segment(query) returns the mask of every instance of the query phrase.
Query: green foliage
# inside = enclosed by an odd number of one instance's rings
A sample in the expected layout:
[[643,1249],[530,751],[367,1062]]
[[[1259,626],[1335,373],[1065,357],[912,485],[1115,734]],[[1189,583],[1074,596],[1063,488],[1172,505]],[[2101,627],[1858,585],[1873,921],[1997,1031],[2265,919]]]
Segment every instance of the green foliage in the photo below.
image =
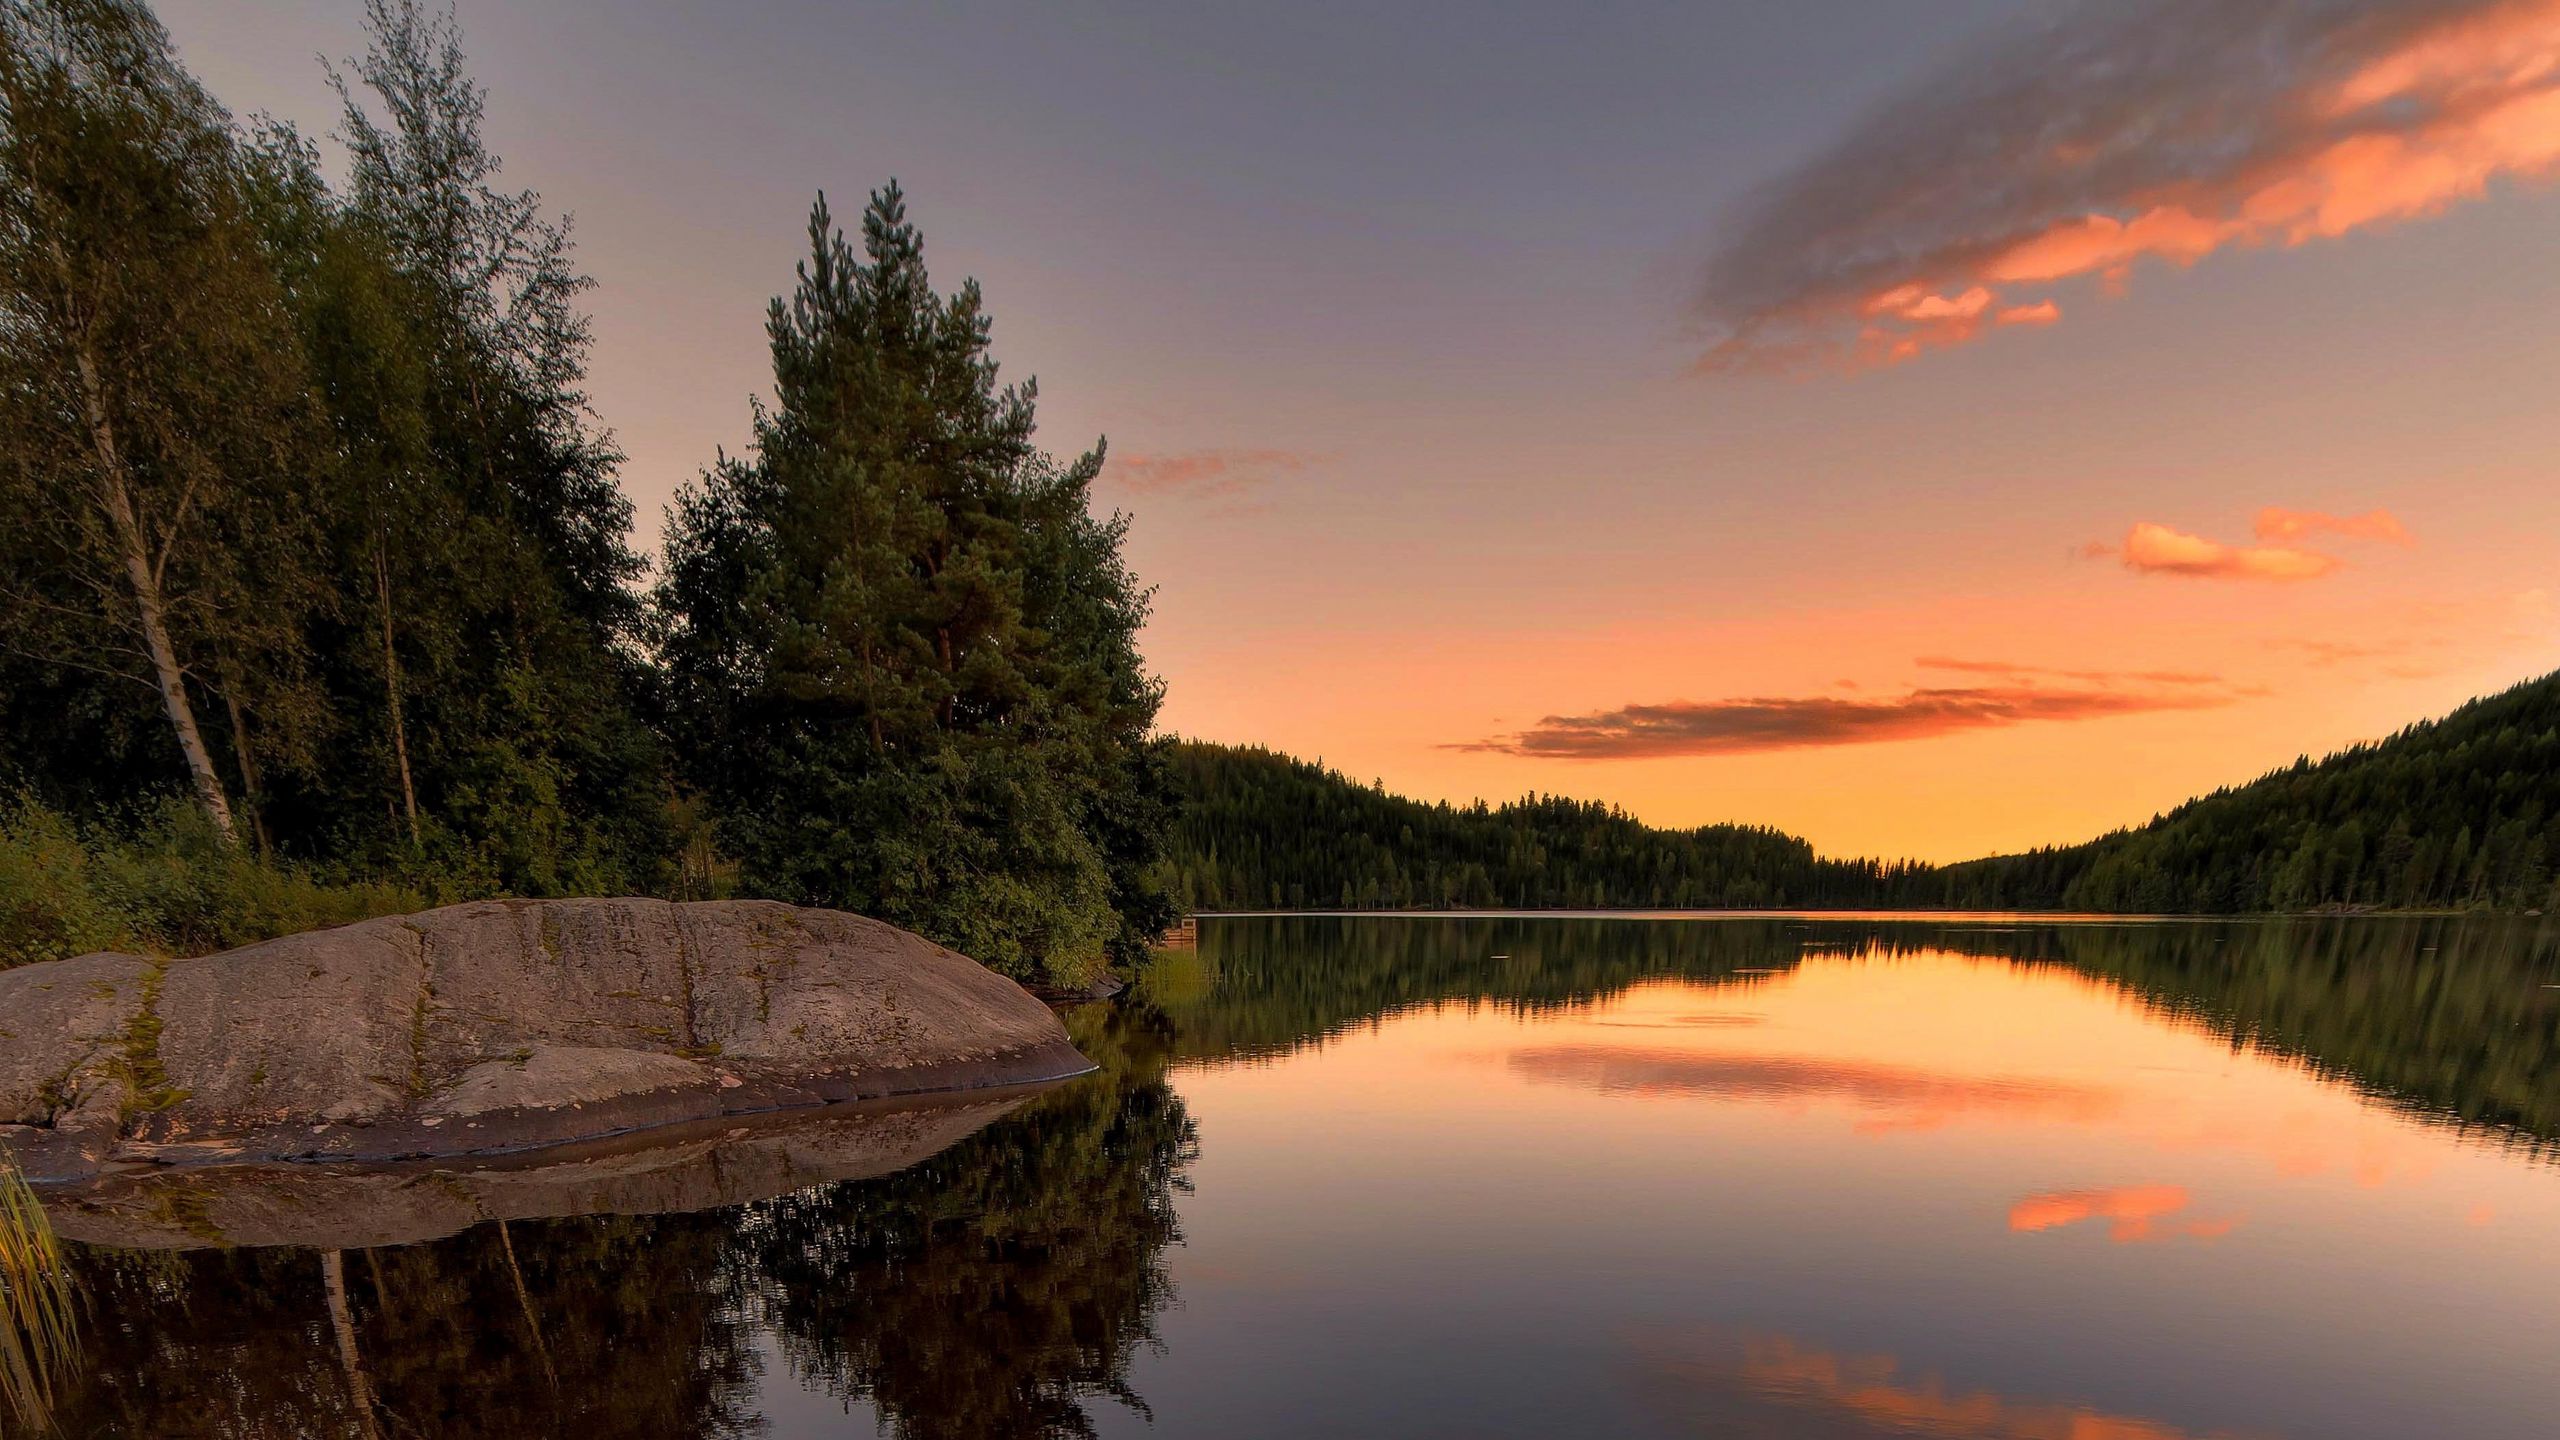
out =
[[[300,485],[322,443],[278,277],[262,253],[228,116],[175,64],[160,26],[143,6],[111,0],[8,0],[0,5],[0,650],[39,667],[38,692],[110,688],[124,707],[157,707],[162,722],[117,725],[112,738],[143,741],[146,769],[186,781],[224,831],[233,818],[202,709],[212,686],[232,713],[255,706],[290,727],[314,712],[300,621],[311,605],[316,527]],[[4,728],[23,732],[48,712],[30,711]]]
[[77,1316],[71,1277],[49,1219],[4,1147],[0,1147],[0,1436],[15,1424],[34,1434],[52,1429],[53,1408],[63,1373],[77,1353]]
[[1147,737],[1161,694],[1135,650],[1147,603],[1119,558],[1123,522],[1095,518],[1088,503],[1100,449],[1061,467],[1032,447],[1035,388],[997,385],[987,317],[974,281],[947,298],[931,288],[919,236],[894,185],[871,197],[858,256],[818,202],[796,292],[769,312],[777,405],[757,410],[755,458],[721,461],[678,498],[658,600],[669,728],[692,782],[714,801],[749,892],[863,911],[912,928],[1019,978],[1086,979],[1113,953],[1133,960],[1171,913],[1150,879],[1169,801],[1159,748]]
[[2124,987],[2147,1004],[2246,1045],[2295,1057],[2392,1105],[2438,1121],[2560,1142],[2560,921],[2467,917],[2313,917],[2172,924],[2068,923],[1973,924],[1926,920],[1731,918],[1682,925],[1613,917],[1474,917],[1419,921],[1404,917],[1271,916],[1204,921],[1198,952],[1173,954],[1143,974],[1137,993],[1173,1020],[1184,1060],[1282,1056],[1399,1010],[1455,1003],[1533,1014],[1588,1006],[1654,977],[1746,987],[1811,955],[1896,956],[1943,953],[2070,968]]
[[1173,834],[1170,889],[1186,910],[1445,908],[1751,907],[1865,905],[1908,868],[1818,859],[1807,842],[1771,829],[1720,824],[1682,831],[1656,830],[1604,804],[1535,796],[1498,807],[1425,804],[1356,783],[1336,772],[1263,749],[1185,742],[1172,747],[1172,765],[1186,803]]
[[304,867],[262,859],[223,840],[198,808],[173,799],[155,805],[132,827],[78,826],[60,814],[30,801],[0,802],[0,968],[106,949],[169,956],[201,954],[314,927],[423,908],[429,895],[418,888],[383,882],[332,883]]
[[2117,913],[2248,913],[2350,908],[2560,910],[2560,674],[2528,682],[2392,736],[2198,799],[2144,826],[2086,843],[1947,866],[1818,858],[1806,842],[1771,830],[1719,825],[1681,832],[1652,829],[1607,806],[1536,796],[1499,807],[1422,804],[1263,749],[1182,743],[1174,763],[1187,804],[1174,835],[1171,889],[1185,910],[1592,907],[2057,909]]
[[[800,294],[771,313],[779,406],[758,414],[754,463],[720,462],[677,508],[658,613],[645,617],[618,452],[585,405],[588,325],[567,221],[501,180],[453,18],[409,0],[366,0],[367,53],[331,68],[350,173],[333,186],[311,141],[269,120],[244,133],[177,63],[156,20],[134,0],[0,0],[0,627],[0,782],[35,799],[12,817],[3,940],[18,960],[109,944],[188,951],[373,903],[310,873],[395,877],[401,893],[451,895],[746,891],[861,909],[917,928],[1017,975],[1081,980],[1112,956],[1131,961],[1173,915],[1157,867],[1172,804],[1163,746],[1149,736],[1162,691],[1137,655],[1148,599],[1120,559],[1125,521],[1091,511],[1100,450],[1061,466],[1032,448],[1033,387],[997,387],[978,290],[936,295],[894,188],[871,207],[859,260],[818,210]],[[205,844],[159,802],[185,790],[214,827]],[[681,805],[661,731],[687,754]]]
[[0,0],[8,107],[0,132],[0,662],[0,777],[73,814],[119,813],[186,783],[217,822],[237,810],[243,840],[309,861],[426,877],[462,893],[550,894],[659,888],[674,874],[664,758],[640,710],[630,504],[613,481],[620,456],[585,411],[586,326],[567,228],[531,193],[500,189],[452,19],[402,0],[367,5],[371,50],[337,74],[352,174],[343,194],[322,179],[315,146],[272,122],[244,136],[176,63],[147,9],[114,0]]
[[2542,910],[2560,901],[2560,674],[2530,681],[2370,744],[2357,746],[2315,763],[2306,758],[2246,785],[2196,799],[2144,826],[2083,844],[1947,867],[1896,894],[1922,903],[2121,912],[2235,913],[2345,908]]

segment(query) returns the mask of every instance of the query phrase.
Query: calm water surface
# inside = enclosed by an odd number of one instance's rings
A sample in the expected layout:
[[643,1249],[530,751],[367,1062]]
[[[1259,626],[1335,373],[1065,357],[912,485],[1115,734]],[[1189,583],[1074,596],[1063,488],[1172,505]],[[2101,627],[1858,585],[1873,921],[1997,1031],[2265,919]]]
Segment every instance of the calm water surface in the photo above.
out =
[[69,1435],[907,1435],[1983,1437],[1987,1440],[2543,1438],[2560,1432],[2560,1166],[2560,933],[2531,922],[2058,923],[2014,919],[1213,918],[1197,954],[1164,960],[1130,998],[1067,1015],[1101,1074],[1033,1096],[766,1125],[499,1174],[317,1177],[264,1188],[197,1177],[63,1215],[80,1248],[92,1322],[61,1420]]

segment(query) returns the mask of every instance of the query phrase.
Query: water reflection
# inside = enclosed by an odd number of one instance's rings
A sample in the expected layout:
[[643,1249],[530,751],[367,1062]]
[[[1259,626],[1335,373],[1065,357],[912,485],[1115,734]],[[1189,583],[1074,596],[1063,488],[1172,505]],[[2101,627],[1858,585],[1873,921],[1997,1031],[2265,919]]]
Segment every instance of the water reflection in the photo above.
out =
[[168,1252],[91,1251],[83,1268],[92,1319],[85,1379],[61,1410],[67,1435],[229,1437],[419,1434],[491,1437],[576,1432],[597,1437],[752,1434],[754,1361],[724,1227],[708,1216],[609,1217],[478,1229],[431,1245],[356,1252],[258,1249]]
[[1698,1435],[1784,1435],[1793,1440],[1890,1440],[1895,1437],[1941,1437],[1945,1440],[2243,1440],[2231,1431],[2196,1432],[2155,1421],[2066,1403],[2019,1399],[1989,1390],[1956,1388],[1935,1375],[1915,1374],[1891,1355],[1842,1355],[1785,1335],[1733,1336],[1709,1332],[1644,1339],[1637,1347],[1652,1400],[1668,1416]]
[[[1982,926],[1874,921],[1300,920],[1214,923],[1163,1001],[1185,1031],[1183,1084],[1211,1134],[1193,1230],[1261,1268],[1199,1272],[1172,1353],[1231,1375],[1242,1362],[1198,1315],[1331,1317],[1325,1339],[1289,1332],[1301,1371],[1331,1374],[1384,1347],[1470,1422],[1422,1426],[1440,1433],[2020,1437],[2524,1437],[2545,1434],[2551,1391],[2533,1339],[2560,1322],[2560,1262],[2489,1238],[2560,1225],[2560,1175],[2541,1156],[2553,1071],[2552,949],[2540,927],[2419,922]],[[1166,1422],[1242,1434],[1291,1434],[1176,1382],[1171,1365],[1149,1390]],[[1398,1400],[1375,1379],[1366,1389],[1330,1380],[1318,1418],[1343,1426]],[[1326,978],[1347,995],[1391,998],[1384,1014],[1327,1012]],[[1312,1226],[1302,1217],[1338,1205],[1357,1219]],[[1589,1353],[1596,1334],[1642,1352]]]
[[[1204,921],[1199,951],[1173,958],[1148,990],[1176,1021],[1186,1059],[1269,1060],[1408,1010],[1454,1003],[1528,1015],[1588,1006],[1651,977],[1750,988],[1814,956],[1949,954],[2070,969],[2119,985],[2163,1014],[2205,1025],[2235,1042],[2302,1059],[2377,1096],[2441,1118],[2560,1140],[2560,921],[2351,917],[2220,922],[2008,923],[1791,917],[1700,919],[1501,917],[1434,919],[1371,916]],[[1751,1016],[1709,1012],[1708,1025],[1757,1024]]]
[[1098,1074],[1040,1094],[668,1137],[486,1170],[219,1172],[128,1181],[57,1202],[83,1290],[85,1349],[57,1394],[70,1436],[820,1436],[968,1437],[1360,1433],[2106,1440],[2541,1435],[2551,1393],[2538,1351],[2560,1318],[2560,1265],[2527,1238],[2560,1230],[2560,996],[2552,932],[2535,925],[2432,920],[2089,926],[1767,918],[1729,921],[1319,919],[1216,921],[1123,1001],[1067,1014]]
[[2240,1223],[2237,1216],[2199,1218],[2188,1214],[2193,1199],[2185,1186],[2154,1184],[2026,1195],[2010,1208],[2007,1225],[2012,1232],[2029,1233],[2103,1220],[2108,1238],[2119,1245],[2179,1238],[2213,1240],[2228,1234]]
[[580,1440],[768,1433],[757,1397],[775,1380],[818,1385],[902,1437],[1088,1435],[1093,1401],[1142,1407],[1127,1372],[1171,1294],[1161,1254],[1178,1236],[1174,1200],[1196,1147],[1189,1118],[1165,1078],[1172,1037],[1160,1017],[1134,1006],[1080,1011],[1070,1029],[1103,1073],[1063,1086],[924,1162],[884,1178],[823,1184],[730,1210],[492,1222],[431,1243],[356,1250],[209,1249],[180,1254],[82,1246],[76,1261],[93,1320],[85,1369],[60,1412],[67,1435],[247,1437],[298,1435],[580,1436]]
[[1132,1359],[1154,1341],[1154,1317],[1173,1298],[1162,1255],[1180,1236],[1174,1201],[1197,1147],[1189,1115],[1164,1079],[1171,1038],[1160,1019],[1140,1008],[1094,1008],[1080,1014],[1075,1038],[1106,1074],[1067,1088],[1022,1123],[991,1132],[884,1183],[808,1191],[753,1208],[741,1221],[738,1254],[753,1275],[759,1302],[795,1372],[840,1396],[867,1400],[899,1437],[1091,1436],[1090,1401],[1104,1398],[1143,1416],[1146,1406],[1128,1380]]
[[[1965,1114],[1991,1112],[2093,1118],[2114,1112],[2119,1097],[2105,1088],[2043,1078],[1960,1075],[1918,1068],[1807,1056],[1707,1053],[1628,1046],[1565,1044],[1528,1046],[1510,1051],[1505,1062],[1514,1073],[1536,1081],[1580,1085],[1606,1095],[1641,1097],[1708,1097],[1732,1101],[1838,1100],[1868,1113],[1862,1131],[1935,1128]],[[1627,1026],[1638,1022],[1606,1021],[1606,1025]]]

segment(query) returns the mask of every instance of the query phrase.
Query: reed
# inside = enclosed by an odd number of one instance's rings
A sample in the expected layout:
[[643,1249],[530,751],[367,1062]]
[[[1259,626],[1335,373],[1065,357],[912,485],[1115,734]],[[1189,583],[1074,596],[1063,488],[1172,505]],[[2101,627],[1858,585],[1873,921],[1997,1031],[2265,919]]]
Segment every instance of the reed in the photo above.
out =
[[15,1429],[31,1433],[49,1432],[56,1384],[72,1358],[76,1344],[76,1315],[72,1288],[63,1257],[47,1215],[16,1165],[0,1150],[0,1437]]

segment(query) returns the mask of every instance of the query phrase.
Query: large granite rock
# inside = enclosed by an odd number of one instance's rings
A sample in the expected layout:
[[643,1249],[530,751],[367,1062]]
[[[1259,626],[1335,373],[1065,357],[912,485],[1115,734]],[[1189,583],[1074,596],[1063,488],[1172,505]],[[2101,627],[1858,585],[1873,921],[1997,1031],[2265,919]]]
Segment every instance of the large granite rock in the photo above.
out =
[[901,929],[855,916],[771,903],[601,899],[481,902],[296,935],[200,959],[161,962],[105,953],[0,972],[0,1141],[36,1179],[80,1179],[129,1164],[295,1160],[373,1161],[518,1150],[751,1111],[1051,1079],[1090,1069],[1047,1008],[1008,979]]

